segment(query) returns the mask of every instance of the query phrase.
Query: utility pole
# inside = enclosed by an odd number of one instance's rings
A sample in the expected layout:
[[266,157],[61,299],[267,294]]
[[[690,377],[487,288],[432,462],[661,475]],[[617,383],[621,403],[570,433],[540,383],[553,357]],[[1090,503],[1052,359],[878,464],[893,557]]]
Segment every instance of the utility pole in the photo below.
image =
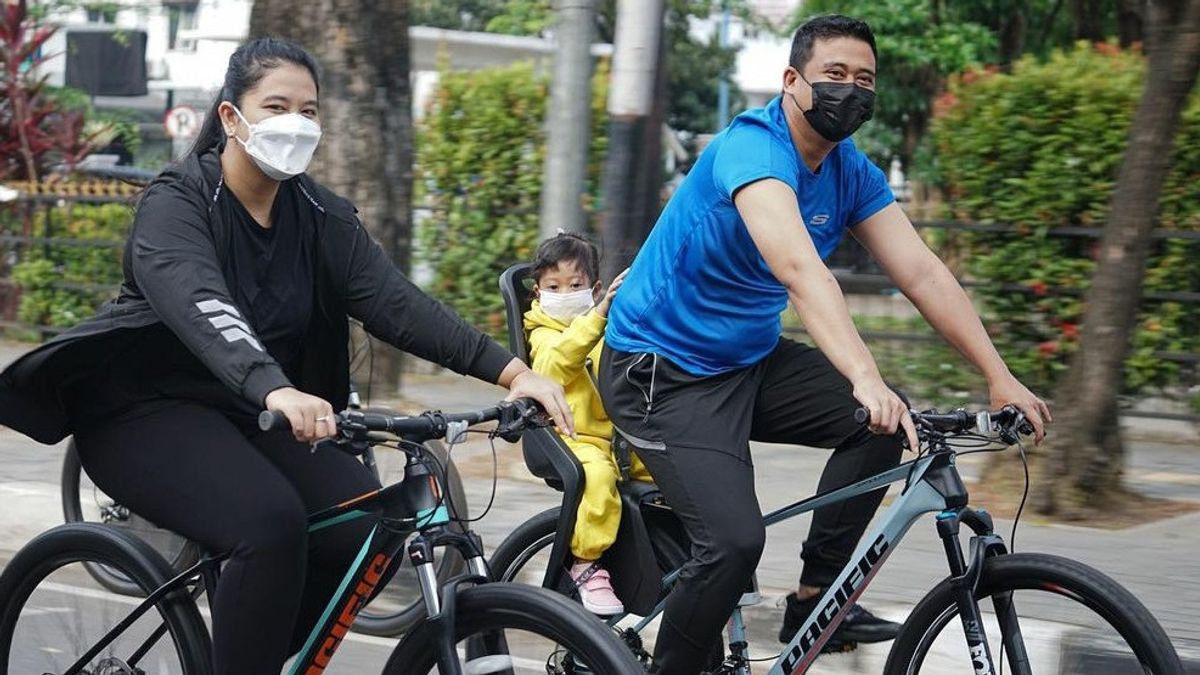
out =
[[554,235],[558,228],[573,232],[582,232],[586,222],[581,201],[585,186],[589,149],[592,64],[591,49],[595,27],[595,0],[556,0],[556,19],[554,33],[557,46],[555,55],[550,104],[547,114],[547,145],[540,213],[540,236],[544,239]]
[[[730,94],[729,85],[730,72],[726,71],[721,73],[718,85],[718,99],[717,126],[714,132],[718,133],[728,125],[729,119],[729,98]],[[719,33],[719,44],[722,49],[728,49],[729,44],[730,11],[727,0],[722,1],[722,15]]]
[[634,222],[638,215],[634,200],[638,172],[630,169],[638,163],[640,144],[647,119],[651,111],[663,20],[663,0],[619,0],[618,5],[611,84],[607,108],[609,113],[609,146],[604,175],[604,199],[606,215],[604,227],[604,257],[601,276],[605,281],[610,280],[631,262],[639,243],[633,236],[643,229],[642,224]]

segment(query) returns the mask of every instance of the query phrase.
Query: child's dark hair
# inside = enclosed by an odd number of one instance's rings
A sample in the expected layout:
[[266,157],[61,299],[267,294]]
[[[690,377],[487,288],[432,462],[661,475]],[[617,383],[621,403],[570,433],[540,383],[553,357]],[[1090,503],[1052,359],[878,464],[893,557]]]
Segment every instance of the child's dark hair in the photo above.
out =
[[554,267],[565,261],[573,261],[587,276],[590,283],[595,283],[599,277],[599,252],[595,245],[582,235],[570,232],[562,232],[542,242],[535,251],[531,276],[537,282],[546,270]]

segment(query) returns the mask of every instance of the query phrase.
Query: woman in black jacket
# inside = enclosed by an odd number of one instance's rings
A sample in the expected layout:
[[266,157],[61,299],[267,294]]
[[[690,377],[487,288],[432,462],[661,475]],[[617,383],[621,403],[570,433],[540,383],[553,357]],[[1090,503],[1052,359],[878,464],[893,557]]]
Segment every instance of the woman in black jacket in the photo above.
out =
[[[359,319],[370,333],[408,352],[540,401],[562,429],[573,429],[561,387],[531,372],[521,361],[414,286],[394,266],[357,220],[353,206],[303,174],[320,137],[316,64],[309,54],[289,42],[267,38],[247,42],[231,56],[224,86],[191,153],[149,185],[139,203],[124,259],[124,281],[118,297],[87,321],[17,361],[0,376],[0,422],[49,444],[74,433],[85,470],[106,493],[146,518],[213,549],[232,551],[213,600],[214,665],[218,675],[278,673],[288,655],[299,649],[373,522],[365,517],[307,535],[305,514],[379,487],[371,473],[345,453],[309,444],[334,433],[332,403],[341,406],[348,398],[348,317]],[[282,411],[291,422],[292,432],[260,433],[254,426],[256,414],[263,409]]]

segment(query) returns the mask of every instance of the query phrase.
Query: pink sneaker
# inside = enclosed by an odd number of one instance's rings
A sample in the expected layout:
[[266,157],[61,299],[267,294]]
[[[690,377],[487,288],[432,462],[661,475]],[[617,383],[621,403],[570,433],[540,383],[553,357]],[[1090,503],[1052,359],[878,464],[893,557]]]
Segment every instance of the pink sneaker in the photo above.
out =
[[609,616],[624,613],[623,603],[617,598],[611,584],[609,573],[595,562],[589,563],[575,563],[570,570],[570,575],[578,590],[584,608],[590,612],[602,616]]

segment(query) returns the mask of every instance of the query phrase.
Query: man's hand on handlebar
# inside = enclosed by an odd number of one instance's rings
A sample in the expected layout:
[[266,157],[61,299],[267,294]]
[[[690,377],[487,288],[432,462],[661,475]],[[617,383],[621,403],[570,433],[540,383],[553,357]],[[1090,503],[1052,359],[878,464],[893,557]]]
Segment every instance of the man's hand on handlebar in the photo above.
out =
[[999,410],[1008,405],[1014,406],[1021,411],[1032,425],[1034,430],[1035,443],[1040,444],[1046,435],[1046,425],[1052,421],[1052,417],[1048,405],[1033,393],[1010,374],[995,382],[989,383],[991,405],[994,410]]
[[908,414],[908,409],[902,398],[876,375],[853,383],[853,395],[869,413],[867,423],[871,432],[883,435],[895,434],[899,428],[907,436],[910,450],[919,448],[916,430]]

